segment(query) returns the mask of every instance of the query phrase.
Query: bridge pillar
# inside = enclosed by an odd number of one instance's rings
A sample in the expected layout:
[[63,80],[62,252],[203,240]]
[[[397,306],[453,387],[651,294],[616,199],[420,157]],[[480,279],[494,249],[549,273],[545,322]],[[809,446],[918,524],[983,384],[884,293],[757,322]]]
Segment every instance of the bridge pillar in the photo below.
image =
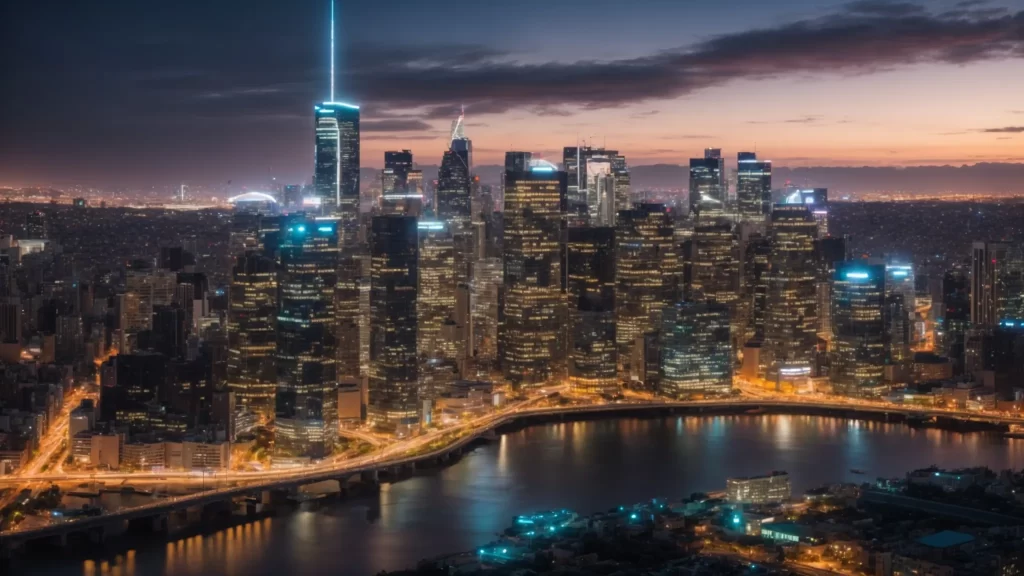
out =
[[379,477],[378,470],[374,469],[374,470],[365,471],[361,473],[361,478],[362,482],[371,484],[375,484],[379,483]]
[[152,518],[152,531],[156,533],[168,531],[169,527],[168,514],[160,514]]
[[338,493],[343,496],[347,493],[347,485],[349,480],[349,476],[340,476],[334,479],[338,485]]

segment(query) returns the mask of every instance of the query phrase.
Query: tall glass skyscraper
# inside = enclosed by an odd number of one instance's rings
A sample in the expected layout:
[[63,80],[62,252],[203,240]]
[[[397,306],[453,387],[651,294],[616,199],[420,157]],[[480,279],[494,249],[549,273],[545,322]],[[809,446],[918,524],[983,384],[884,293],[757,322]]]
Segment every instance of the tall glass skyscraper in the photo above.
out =
[[741,221],[756,222],[764,222],[770,212],[771,202],[772,166],[771,161],[758,161],[755,152],[740,152],[738,156],[737,173],[737,185],[736,190],[739,215]]
[[227,380],[229,387],[235,394],[239,404],[256,413],[269,422],[274,417],[277,382],[274,364],[276,348],[277,282],[275,261],[252,250],[237,257],[232,272],[231,284],[229,289]]
[[454,245],[448,224],[439,220],[420,220],[418,224],[419,236],[419,249],[417,303],[418,330],[417,335],[417,350],[421,363],[420,370],[421,392],[432,396],[438,385],[446,380],[442,375],[453,373],[447,364],[456,360],[456,342],[450,342],[449,334],[443,329],[448,322],[453,320],[456,300]]
[[369,392],[368,419],[370,423],[403,431],[419,422],[419,406],[417,348],[418,325],[417,310],[417,288],[419,276],[419,234],[416,217],[404,215],[383,215],[372,218],[370,245],[371,267],[370,305],[371,311]]
[[715,302],[731,306],[738,299],[739,279],[738,244],[732,225],[726,221],[721,220],[717,223],[707,223],[699,222],[695,227],[692,239],[691,283],[694,299]]
[[313,179],[315,197],[303,201],[308,204],[319,205],[321,214],[336,216],[340,219],[342,244],[346,247],[355,243],[358,231],[360,167],[360,111],[358,106],[339,102],[323,102],[315,107],[315,167]]
[[[616,230],[616,285],[615,298],[617,327],[616,338],[618,343],[620,363],[625,371],[632,361],[634,347],[645,334],[661,329],[661,310],[680,298],[682,277],[679,257],[674,240],[673,221],[664,204],[635,204],[632,209],[619,212]],[[625,372],[622,379],[629,379],[629,373]]]
[[817,340],[818,316],[816,286],[817,270],[814,257],[814,242],[817,237],[817,225],[807,207],[799,204],[784,204],[773,206],[770,229],[771,249],[765,324],[765,338],[760,360],[767,379],[773,381],[806,379],[810,375],[814,363]]
[[970,324],[971,302],[968,276],[962,269],[951,269],[944,274],[942,282],[942,305],[940,309],[941,318],[938,333],[937,343],[940,353],[944,354],[951,359],[955,376],[964,373],[965,353],[965,338]]
[[664,308],[661,332],[659,393],[672,398],[679,398],[698,393],[728,393],[732,388],[733,365],[733,349],[730,334],[730,312],[727,306],[715,303],[680,302]]
[[503,276],[502,262],[500,258],[483,258],[474,262],[471,287],[472,343],[475,361],[478,372],[488,373],[494,366],[498,358],[499,306],[499,294],[502,288]]
[[1005,307],[1007,292],[1004,281],[1006,276],[1005,272],[1008,262],[1009,244],[1001,242],[982,241],[973,243],[972,248],[971,298],[970,319],[972,326],[994,327],[1000,322],[999,311]]
[[506,378],[515,386],[542,385],[558,377],[564,368],[565,353],[564,344],[565,301],[562,291],[562,243],[566,203],[566,173],[543,161],[532,162],[528,170],[505,173],[505,191],[503,263],[504,269],[502,341],[502,365]]
[[831,381],[836,392],[852,396],[875,395],[882,393],[886,388],[883,378],[886,353],[885,338],[885,267],[880,264],[869,264],[858,261],[847,261],[837,265],[833,281],[832,318],[833,335],[830,348],[831,364]]
[[690,160],[689,183],[689,211],[697,213],[699,217],[708,218],[717,218],[725,215],[726,211],[727,192],[725,177],[724,160],[719,149],[705,149],[704,158],[694,158]]
[[279,263],[277,279],[278,293],[276,357],[277,371],[275,458],[322,458],[332,453],[337,436],[337,393],[335,319],[335,288],[337,283],[339,230],[334,222],[325,223],[299,216],[283,220],[278,242]]
[[567,285],[569,326],[568,373],[570,386],[576,391],[593,393],[614,392],[618,387],[616,330],[615,319],[615,227],[575,227],[568,229],[567,260]]
[[404,150],[400,151],[386,151],[384,161],[384,170],[382,179],[383,195],[394,194],[404,194],[409,193],[409,186],[408,179],[409,173],[413,168],[413,153],[409,150]]
[[567,211],[570,225],[614,226],[616,215],[618,211],[630,208],[630,177],[625,158],[616,151],[588,146],[563,147],[563,165],[567,173],[567,194],[568,202]]

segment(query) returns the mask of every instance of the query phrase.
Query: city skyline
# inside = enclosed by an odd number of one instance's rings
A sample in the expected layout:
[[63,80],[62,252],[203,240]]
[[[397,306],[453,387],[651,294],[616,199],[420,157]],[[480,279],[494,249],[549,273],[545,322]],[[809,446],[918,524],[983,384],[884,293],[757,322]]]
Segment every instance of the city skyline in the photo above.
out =
[[[362,106],[362,165],[380,168],[385,150],[409,148],[427,165],[438,163],[447,143],[447,125],[465,105],[467,133],[476,141],[475,164],[499,164],[505,151],[528,149],[554,160],[563,146],[583,141],[618,148],[636,165],[685,162],[703,147],[759,151],[777,166],[921,165],[1020,161],[1024,115],[1014,100],[1024,81],[1012,72],[1022,54],[1021,11],[1015,2],[814,2],[791,0],[780,7],[741,2],[735,12],[699,6],[644,4],[622,11],[607,3],[592,4],[576,27],[560,27],[551,8],[538,3],[524,8],[514,24],[503,24],[513,7],[461,6],[439,11],[401,1],[388,17],[395,38],[382,40],[368,32],[383,15],[368,3],[337,3],[337,99]],[[314,104],[329,96],[329,3],[236,10],[227,5],[211,11],[188,5],[142,11],[108,1],[79,14],[72,8],[49,14],[44,6],[19,8],[26,25],[44,18],[77,51],[66,57],[40,45],[20,52],[13,80],[23,89],[7,95],[8,109],[22,111],[5,122],[4,185],[76,181],[135,186],[185,180],[195,182],[307,182],[310,172],[308,133]],[[101,36],[113,26],[120,26],[117,36]],[[15,34],[16,46],[28,39]]]

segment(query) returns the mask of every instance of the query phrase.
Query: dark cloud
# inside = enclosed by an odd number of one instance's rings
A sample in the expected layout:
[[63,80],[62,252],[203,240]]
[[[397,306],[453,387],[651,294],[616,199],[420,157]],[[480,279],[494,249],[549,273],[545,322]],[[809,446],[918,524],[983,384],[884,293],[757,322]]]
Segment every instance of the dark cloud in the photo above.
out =
[[855,14],[862,14],[874,16],[891,16],[898,17],[910,15],[920,14],[924,12],[924,8],[920,5],[909,2],[903,2],[880,0],[859,0],[847,4],[845,8],[849,12]]
[[[724,35],[690,46],[626,60],[521,64],[492,51],[480,54],[451,47],[435,47],[430,58],[418,57],[413,62],[367,58],[374,66],[356,65],[346,81],[363,100],[383,103],[394,108],[428,107],[427,118],[451,117],[451,102],[464,102],[478,114],[499,113],[524,106],[606,108],[680,96],[738,79],[752,79],[806,73],[866,72],[925,62],[963,63],[1024,56],[1024,13],[967,19],[932,14],[918,4],[866,0],[849,4],[834,14],[771,27]],[[420,65],[429,60],[461,62],[457,67]]]
[[993,128],[983,129],[980,131],[987,133],[1024,133],[1024,126],[1008,126],[1004,127],[999,127]]
[[418,131],[431,130],[435,128],[424,121],[415,119],[386,119],[382,120],[365,120],[360,122],[360,132],[395,132]]

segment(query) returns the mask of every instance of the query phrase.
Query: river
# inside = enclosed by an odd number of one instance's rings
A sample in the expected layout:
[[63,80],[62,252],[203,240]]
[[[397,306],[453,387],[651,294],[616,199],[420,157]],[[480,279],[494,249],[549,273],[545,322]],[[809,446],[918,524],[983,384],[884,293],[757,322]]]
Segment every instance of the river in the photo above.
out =
[[497,441],[477,448],[452,466],[381,487],[379,494],[335,501],[316,511],[297,511],[200,536],[165,543],[160,541],[113,557],[91,559],[19,562],[16,573],[62,576],[192,576],[371,575],[381,570],[413,567],[420,558],[472,549],[493,539],[518,513],[558,507],[586,513],[657,496],[678,497],[697,491],[723,490],[726,477],[762,474],[776,469],[789,471],[795,495],[821,484],[840,481],[862,482],[880,476],[899,476],[914,468],[986,465],[996,470],[1024,467],[1024,440],[1011,440],[992,433],[960,433],[909,428],[903,425],[813,416],[766,415],[604,420],[533,426],[501,436]]

